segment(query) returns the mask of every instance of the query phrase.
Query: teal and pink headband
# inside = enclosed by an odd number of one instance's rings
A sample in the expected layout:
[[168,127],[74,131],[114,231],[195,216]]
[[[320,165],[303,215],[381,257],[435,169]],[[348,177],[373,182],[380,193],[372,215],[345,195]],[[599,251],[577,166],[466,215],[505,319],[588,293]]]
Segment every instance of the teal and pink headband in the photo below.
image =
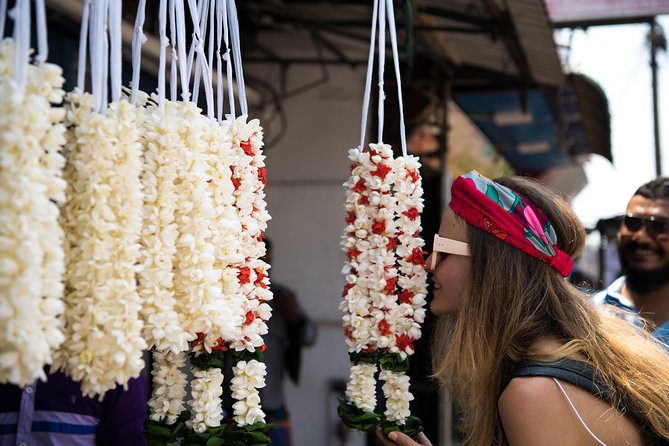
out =
[[558,270],[564,277],[568,276],[573,267],[573,259],[557,247],[557,236],[551,224],[541,210],[525,198],[512,190],[481,175],[474,170],[457,178],[452,185],[450,208],[468,223],[489,233]]

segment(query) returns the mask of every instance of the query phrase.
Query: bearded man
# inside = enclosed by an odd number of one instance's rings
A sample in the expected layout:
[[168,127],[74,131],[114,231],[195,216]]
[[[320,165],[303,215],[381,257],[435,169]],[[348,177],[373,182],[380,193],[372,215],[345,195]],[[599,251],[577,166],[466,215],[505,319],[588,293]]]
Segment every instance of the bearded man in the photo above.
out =
[[639,314],[649,330],[669,348],[669,177],[660,177],[643,185],[637,190],[627,206],[626,214],[622,217],[617,239],[620,259],[623,275],[615,281],[605,290],[595,296],[595,302],[614,305]]

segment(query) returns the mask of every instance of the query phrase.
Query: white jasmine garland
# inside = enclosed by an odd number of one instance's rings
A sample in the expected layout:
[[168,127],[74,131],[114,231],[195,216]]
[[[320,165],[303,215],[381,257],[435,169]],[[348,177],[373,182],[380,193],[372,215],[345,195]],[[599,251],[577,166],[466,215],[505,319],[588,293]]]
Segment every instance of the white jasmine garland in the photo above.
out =
[[156,421],[163,421],[169,425],[174,424],[181,413],[185,409],[184,402],[186,391],[187,378],[182,369],[185,365],[185,352],[179,352],[175,353],[168,351],[153,350],[153,368],[151,373],[153,380],[153,389],[151,398],[148,403],[150,410],[150,419]]
[[379,374],[379,379],[385,381],[382,387],[386,402],[386,410],[384,414],[387,419],[401,425],[406,424],[406,420],[410,415],[410,403],[414,398],[409,389],[409,377],[403,373],[399,373],[388,370],[382,370]]
[[136,287],[136,275],[140,251],[139,239],[142,225],[141,146],[138,140],[137,109],[125,99],[110,105],[104,114],[92,112],[92,96],[75,92],[69,95],[66,120],[69,127],[67,150],[69,155],[64,175],[68,181],[67,200],[62,209],[62,224],[66,234],[66,309],[65,313],[66,341],[54,357],[54,365],[82,384],[82,391],[85,396],[101,395],[118,384],[126,384],[129,379],[138,376],[144,366],[142,352],[147,346],[141,335],[143,322],[139,319],[141,304]]
[[374,364],[364,363],[350,364],[350,378],[345,393],[346,399],[358,408],[363,410],[372,412],[376,405],[376,384],[375,375],[378,367]]
[[242,426],[251,425],[260,422],[264,422],[265,415],[261,407],[259,393],[258,389],[265,386],[265,382],[266,368],[265,364],[256,360],[238,361],[233,368],[234,376],[231,381],[231,385],[232,397],[237,401],[233,405],[234,415],[234,419],[238,426]]
[[174,353],[188,350],[188,341],[195,338],[183,330],[183,324],[176,310],[176,305],[173,270],[176,252],[176,240],[179,234],[175,216],[177,204],[179,200],[177,167],[180,145],[179,129],[183,121],[176,103],[166,101],[163,114],[153,103],[142,111],[142,128],[143,162],[142,183],[144,190],[143,223],[141,235],[141,251],[142,269],[139,274],[139,292],[143,302],[142,311],[144,322],[144,336],[150,348],[155,347],[158,351],[170,350]]
[[203,432],[209,427],[214,427],[219,426],[223,417],[221,396],[222,392],[223,376],[221,369],[214,367],[204,370],[200,370],[196,367],[192,367],[194,378],[191,382],[191,391],[192,399],[188,402],[192,409],[191,414],[191,419],[187,422],[187,426],[197,432]]
[[60,122],[63,115],[62,109],[50,106],[62,102],[62,70],[51,63],[27,66],[27,82],[24,92],[19,92],[13,78],[13,40],[6,39],[0,42],[0,88],[3,92],[0,98],[0,213],[0,324],[3,328],[0,341],[0,381],[24,386],[38,378],[44,380],[43,366],[52,362],[51,352],[63,342],[62,323],[59,317],[63,310],[62,300],[64,259],[62,247],[63,233],[58,223],[58,203],[63,202],[65,183],[62,178],[63,157],[60,152],[64,143],[64,127]]

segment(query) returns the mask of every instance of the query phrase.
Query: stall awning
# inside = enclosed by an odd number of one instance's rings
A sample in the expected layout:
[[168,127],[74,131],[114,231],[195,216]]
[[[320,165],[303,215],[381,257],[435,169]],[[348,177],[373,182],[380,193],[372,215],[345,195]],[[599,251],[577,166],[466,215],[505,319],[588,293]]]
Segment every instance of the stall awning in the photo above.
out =
[[581,162],[584,154],[597,153],[611,160],[610,133],[610,122],[606,98],[602,90],[590,79],[581,75],[569,74],[567,87],[559,88],[534,88],[521,91],[509,90],[496,90],[455,92],[453,99],[491,141],[517,172],[536,175],[553,168]]

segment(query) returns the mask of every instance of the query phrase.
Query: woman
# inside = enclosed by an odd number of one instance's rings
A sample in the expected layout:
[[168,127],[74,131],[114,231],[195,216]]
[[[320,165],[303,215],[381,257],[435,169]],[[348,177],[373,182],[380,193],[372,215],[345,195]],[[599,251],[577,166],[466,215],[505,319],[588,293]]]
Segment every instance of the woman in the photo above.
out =
[[[435,337],[433,356],[434,375],[447,390],[461,411],[465,443],[472,445],[576,445],[641,446],[660,445],[669,438],[669,355],[644,332],[608,311],[597,308],[563,278],[571,271],[572,261],[582,250],[585,239],[584,228],[569,206],[553,192],[533,181],[515,177],[500,178],[494,182],[473,171],[454,181],[450,208],[444,214],[433,252],[427,262],[435,283],[434,298],[429,309],[441,318]],[[400,432],[392,432],[387,439],[377,431],[384,445],[430,445],[429,440],[421,434],[418,444]]]

